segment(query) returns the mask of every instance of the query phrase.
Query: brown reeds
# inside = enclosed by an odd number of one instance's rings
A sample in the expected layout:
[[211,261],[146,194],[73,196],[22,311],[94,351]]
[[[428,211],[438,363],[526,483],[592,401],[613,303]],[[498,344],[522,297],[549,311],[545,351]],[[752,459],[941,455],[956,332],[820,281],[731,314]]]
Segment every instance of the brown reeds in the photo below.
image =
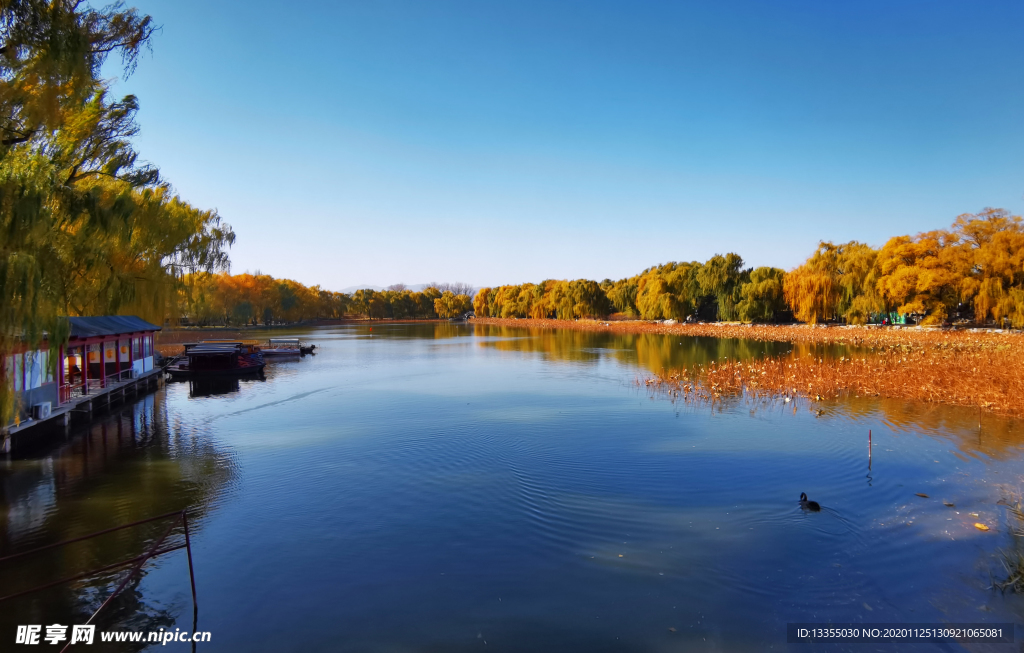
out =
[[803,356],[785,356],[746,361],[721,361],[657,375],[644,381],[648,386],[707,399],[742,395],[758,399],[777,396],[821,401],[849,396],[864,396],[894,398],[976,407],[1013,415],[1024,415],[1024,358],[1019,351],[942,350],[919,348],[906,350],[894,348],[856,356],[834,359]]
[[670,325],[642,322],[618,322],[484,319],[476,322],[516,326],[662,333],[687,336],[700,336],[847,345],[849,354],[835,358],[795,354],[744,361],[724,360],[677,370],[669,370],[640,381],[643,385],[685,400],[714,401],[728,397],[820,401],[849,396],[881,397],[975,407],[1014,416],[1024,415],[1024,336],[1008,333],[855,327],[812,328],[807,326],[733,325]]

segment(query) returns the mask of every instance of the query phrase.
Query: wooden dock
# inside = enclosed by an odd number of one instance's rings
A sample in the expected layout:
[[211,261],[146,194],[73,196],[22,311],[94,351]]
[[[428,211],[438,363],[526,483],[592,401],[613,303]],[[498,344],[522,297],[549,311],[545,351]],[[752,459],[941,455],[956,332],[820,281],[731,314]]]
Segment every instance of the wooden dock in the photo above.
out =
[[42,438],[56,430],[62,430],[65,435],[69,433],[73,419],[85,419],[91,421],[94,411],[108,409],[115,404],[124,402],[158,388],[164,383],[164,371],[159,367],[137,377],[109,383],[104,387],[92,388],[89,392],[75,397],[53,409],[49,417],[44,419],[28,419],[0,431],[0,454],[9,454],[30,445],[36,444]]

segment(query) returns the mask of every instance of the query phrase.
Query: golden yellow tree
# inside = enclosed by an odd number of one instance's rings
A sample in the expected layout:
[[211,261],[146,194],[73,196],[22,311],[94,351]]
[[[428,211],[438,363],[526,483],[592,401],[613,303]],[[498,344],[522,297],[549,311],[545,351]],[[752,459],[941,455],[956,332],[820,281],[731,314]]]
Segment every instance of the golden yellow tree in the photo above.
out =
[[944,321],[958,302],[958,291],[960,279],[952,268],[956,254],[951,245],[956,242],[956,237],[945,231],[937,230],[913,236],[901,236],[890,239],[880,251],[878,257],[879,278],[877,287],[882,297],[900,313],[922,316],[922,324],[938,324]]
[[961,301],[972,304],[976,321],[981,323],[992,317],[997,323],[1008,317],[1017,328],[1024,325],[1019,316],[1024,310],[1024,304],[1020,302],[1021,289],[1024,284],[1024,228],[1021,217],[1011,215],[1005,210],[988,208],[977,214],[958,215],[951,232],[957,241],[950,257],[953,270],[961,277],[959,287]]
[[442,318],[454,318],[468,311],[472,306],[472,300],[468,295],[462,294],[457,295],[451,291],[445,290],[441,296],[434,301],[435,310],[438,316]]

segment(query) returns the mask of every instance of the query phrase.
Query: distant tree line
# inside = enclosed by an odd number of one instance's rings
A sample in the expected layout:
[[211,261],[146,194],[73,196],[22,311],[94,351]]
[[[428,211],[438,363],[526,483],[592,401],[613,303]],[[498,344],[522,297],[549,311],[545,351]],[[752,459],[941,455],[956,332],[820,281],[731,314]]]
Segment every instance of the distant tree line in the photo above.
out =
[[773,267],[746,268],[739,254],[716,255],[704,262],[674,262],[646,269],[638,275],[617,281],[557,280],[480,289],[472,302],[477,317],[556,318],[561,319],[602,318],[614,313],[647,320],[688,319],[758,322],[772,322],[789,315],[808,324],[836,320],[858,325],[893,315],[912,316],[923,324],[938,324],[955,318],[1024,327],[1024,229],[1021,218],[1000,209],[986,209],[980,213],[960,215],[950,229],[892,238],[880,250],[856,241],[839,244],[824,241],[804,264],[789,272]]
[[365,316],[371,319],[430,319],[455,317],[471,309],[472,288],[465,284],[436,283],[419,292],[410,290],[400,283],[383,290],[361,289],[351,294],[329,291],[318,286],[307,286],[291,279],[278,279],[260,272],[237,274],[200,272],[187,278],[180,291],[180,314],[188,323],[198,325],[250,325],[299,322],[314,319],[338,319],[348,315]]

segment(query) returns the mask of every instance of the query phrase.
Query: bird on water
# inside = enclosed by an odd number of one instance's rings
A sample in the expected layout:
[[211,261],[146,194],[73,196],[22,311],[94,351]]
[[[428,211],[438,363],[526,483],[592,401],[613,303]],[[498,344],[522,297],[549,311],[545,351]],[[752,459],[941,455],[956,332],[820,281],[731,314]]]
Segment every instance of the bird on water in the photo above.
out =
[[802,492],[800,496],[800,507],[803,509],[814,512],[818,512],[821,508],[818,502],[814,501],[809,501],[806,494]]

